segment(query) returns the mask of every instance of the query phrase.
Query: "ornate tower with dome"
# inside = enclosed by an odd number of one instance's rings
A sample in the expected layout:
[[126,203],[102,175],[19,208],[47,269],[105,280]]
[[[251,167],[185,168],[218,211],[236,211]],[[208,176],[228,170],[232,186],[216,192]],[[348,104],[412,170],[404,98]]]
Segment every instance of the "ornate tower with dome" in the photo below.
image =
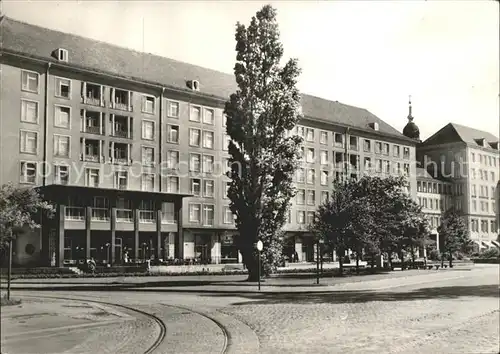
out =
[[409,138],[416,140],[420,142],[420,132],[418,126],[413,122],[414,118],[412,115],[412,110],[411,95],[409,98],[409,107],[408,122],[406,126],[404,127],[403,131],[403,135],[404,135]]

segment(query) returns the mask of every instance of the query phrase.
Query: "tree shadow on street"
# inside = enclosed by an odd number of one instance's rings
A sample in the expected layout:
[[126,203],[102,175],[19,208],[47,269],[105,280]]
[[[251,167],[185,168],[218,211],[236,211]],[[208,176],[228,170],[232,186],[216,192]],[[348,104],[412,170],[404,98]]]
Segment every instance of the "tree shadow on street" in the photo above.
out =
[[[339,291],[299,293],[242,293],[237,295],[248,300],[231,304],[236,306],[240,305],[253,304],[269,305],[274,304],[319,304],[328,303],[332,304],[353,303],[362,303],[379,301],[383,302],[440,299],[458,299],[464,297],[479,297],[500,298],[500,288],[498,284],[491,285],[465,286],[433,287],[416,289],[416,290],[400,292],[360,291]],[[226,296],[235,296],[231,294],[224,295],[218,294],[209,295],[209,294],[204,295],[217,297]]]

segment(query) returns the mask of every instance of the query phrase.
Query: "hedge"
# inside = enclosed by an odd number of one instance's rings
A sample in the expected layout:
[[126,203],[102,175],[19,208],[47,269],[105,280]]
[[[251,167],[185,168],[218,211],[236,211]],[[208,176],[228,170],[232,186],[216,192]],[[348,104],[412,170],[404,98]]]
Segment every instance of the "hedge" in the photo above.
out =
[[471,260],[476,264],[500,264],[500,258],[475,258]]

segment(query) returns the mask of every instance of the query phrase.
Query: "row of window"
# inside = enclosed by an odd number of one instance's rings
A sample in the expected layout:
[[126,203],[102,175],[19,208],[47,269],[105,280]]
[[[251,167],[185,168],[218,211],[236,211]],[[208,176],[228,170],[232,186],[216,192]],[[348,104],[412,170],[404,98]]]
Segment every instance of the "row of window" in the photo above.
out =
[[[497,182],[495,172],[493,171],[488,171],[479,169],[477,172],[478,172],[479,178],[481,180],[487,181],[489,180],[492,182]],[[471,170],[471,179],[473,180],[477,178],[476,173],[476,171],[473,167]]]
[[[486,201],[479,201],[480,209],[481,212],[484,212],[489,213],[490,211],[490,202]],[[472,200],[472,212],[477,212],[477,202],[476,200]],[[493,201],[491,201],[491,211],[492,213],[496,213],[496,203],[493,199]]]
[[[497,165],[497,160],[499,160],[499,158],[491,156],[479,154],[477,154],[478,155],[478,159],[477,159],[480,165],[484,165],[482,164],[492,167],[496,167]],[[471,152],[471,159],[472,163],[475,163],[476,161],[476,155],[475,153]]]
[[[316,205],[316,191],[312,190],[298,189],[297,191],[296,200],[296,204],[299,205]],[[329,192],[327,191],[321,191],[321,202],[325,202],[328,201],[329,197]]]
[[486,233],[490,232],[495,233],[498,231],[497,225],[496,221],[492,220],[490,220],[489,225],[490,227],[488,231],[488,220],[481,220],[481,227],[479,230],[479,220],[477,219],[471,219],[471,231],[474,232],[478,232],[480,231]]
[[443,184],[436,182],[417,181],[417,192],[430,193],[439,194],[443,194],[452,195],[452,185],[447,184]]
[[[490,187],[481,185],[479,187],[479,196],[477,193],[476,185],[472,183],[471,188],[471,196],[474,197],[478,196],[483,198],[487,198],[491,197],[493,200],[495,197],[495,187],[493,186]],[[491,190],[491,193],[488,192]]]
[[[373,146],[375,147],[375,153],[377,154],[390,155],[390,144],[376,141],[372,145],[372,140],[367,139],[363,139],[363,150],[366,152],[372,152]],[[315,142],[315,130],[316,129],[302,126],[296,126],[296,134],[303,137],[306,142]],[[341,133],[333,132],[333,146],[344,148],[346,143],[345,134]],[[355,136],[349,136],[349,142],[348,147],[352,150],[359,150],[359,138]],[[329,141],[330,132],[326,131],[320,131],[319,138],[320,144],[327,145],[329,144],[328,139]],[[401,157],[401,146],[397,145],[392,145],[392,156],[399,158]],[[403,158],[408,159],[410,158],[410,147],[403,147]]]
[[434,198],[418,197],[418,202],[420,206],[424,209],[439,210],[443,211],[447,209],[448,205],[447,206],[446,200],[442,199],[444,200]]
[[[103,85],[87,82],[82,82],[81,94],[83,103],[99,106],[105,106],[104,89]],[[132,102],[133,92],[116,88],[110,88],[109,105],[112,108],[129,111],[133,111]],[[214,109],[195,105],[191,105],[189,120],[206,124],[214,124],[215,113]],[[40,87],[40,81],[39,74],[35,72],[23,70],[21,73],[21,89],[26,92],[39,93]],[[55,77],[55,97],[66,99],[71,99],[72,91],[72,80],[65,78]],[[154,114],[156,111],[156,97],[145,94],[141,94],[141,111],[145,113]],[[178,101],[167,100],[167,116],[171,118],[179,118],[180,108]],[[38,111],[38,102],[27,100],[31,110]],[[37,122],[32,117],[29,122]],[[225,119],[222,124],[225,125]]]
[[[213,226],[215,217],[215,205],[211,204],[191,203],[189,205],[189,222],[192,223],[201,224],[204,226]],[[233,224],[235,217],[228,206],[224,206],[222,218],[222,222],[225,224]]]

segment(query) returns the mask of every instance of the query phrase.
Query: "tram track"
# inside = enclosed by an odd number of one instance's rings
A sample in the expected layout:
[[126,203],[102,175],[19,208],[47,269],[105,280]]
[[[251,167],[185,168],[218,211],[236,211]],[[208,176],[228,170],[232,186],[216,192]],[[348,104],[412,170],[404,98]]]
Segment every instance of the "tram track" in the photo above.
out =
[[138,313],[153,320],[159,327],[160,333],[155,340],[144,352],[144,354],[151,354],[161,345],[167,334],[167,328],[164,322],[158,317],[154,315],[130,306],[123,305],[99,300],[91,300],[83,298],[72,297],[37,295],[27,295],[23,294],[19,297],[36,298],[41,298],[61,300],[70,301],[79,301],[99,304],[108,306],[121,308],[129,311]]
[[[35,298],[42,298],[69,301],[79,301],[103,305],[120,308],[133,312],[135,312],[152,319],[159,326],[160,333],[155,340],[144,352],[144,354],[159,353],[161,352],[157,351],[167,337],[167,327],[163,321],[157,316],[134,307],[110,302],[95,299],[95,296],[92,299],[77,297],[34,295],[23,294],[18,297]],[[219,352],[221,354],[225,354],[229,353],[232,342],[230,333],[222,323],[216,319],[202,312],[186,307],[177,305],[160,303],[161,306],[188,312],[205,318],[215,324],[219,328],[223,335],[223,344]]]

